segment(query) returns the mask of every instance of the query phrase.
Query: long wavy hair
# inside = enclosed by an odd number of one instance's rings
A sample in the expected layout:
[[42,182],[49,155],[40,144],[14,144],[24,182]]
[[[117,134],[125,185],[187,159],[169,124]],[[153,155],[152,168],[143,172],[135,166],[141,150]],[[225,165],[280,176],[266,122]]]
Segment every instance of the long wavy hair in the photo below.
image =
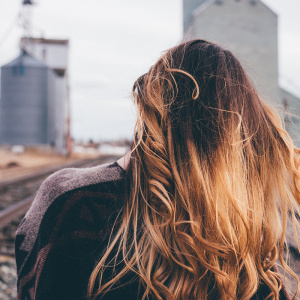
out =
[[[300,198],[299,152],[283,127],[279,115],[261,99],[245,73],[240,63],[231,52],[216,44],[203,40],[193,40],[181,44],[165,52],[146,74],[137,79],[133,87],[133,97],[138,113],[134,142],[129,169],[131,187],[125,202],[118,227],[111,239],[106,251],[90,276],[89,295],[93,300],[118,285],[119,280],[130,272],[136,274],[144,288],[142,298],[167,299],[250,299],[262,284],[268,286],[270,291],[268,299],[278,299],[283,280],[274,268],[277,259],[284,269],[295,278],[299,290],[299,281],[296,275],[289,267],[283,257],[287,247],[285,236],[288,223],[292,222],[295,238],[298,243],[297,233]],[[115,265],[121,255],[123,266],[112,279],[103,282],[103,274],[107,267]]]

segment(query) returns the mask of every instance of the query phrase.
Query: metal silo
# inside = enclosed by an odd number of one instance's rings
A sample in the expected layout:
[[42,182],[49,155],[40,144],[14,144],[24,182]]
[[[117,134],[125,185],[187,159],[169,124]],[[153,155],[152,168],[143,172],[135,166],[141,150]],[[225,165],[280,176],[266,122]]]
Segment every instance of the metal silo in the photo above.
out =
[[42,62],[50,68],[48,79],[48,129],[48,144],[53,146],[53,150],[63,154],[71,153],[70,125],[69,98],[68,55],[69,57],[69,40],[61,39],[47,39],[41,38],[23,37],[20,44],[22,48],[26,50],[31,55],[38,60]]
[[32,145],[47,144],[49,135],[48,130],[49,125],[48,116],[48,92],[49,84],[48,82],[49,72],[53,72],[48,67],[34,58],[26,52],[22,51],[21,55],[11,62],[1,67],[1,89],[0,112],[0,143],[12,145],[16,144],[21,145]]

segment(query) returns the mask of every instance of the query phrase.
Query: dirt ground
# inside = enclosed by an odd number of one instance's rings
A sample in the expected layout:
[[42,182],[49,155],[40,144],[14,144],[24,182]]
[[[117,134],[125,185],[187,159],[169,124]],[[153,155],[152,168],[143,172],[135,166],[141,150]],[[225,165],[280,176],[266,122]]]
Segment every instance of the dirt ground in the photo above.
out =
[[80,159],[89,158],[94,158],[100,155],[95,153],[87,154],[75,153],[68,157],[63,156],[55,154],[41,153],[37,153],[28,151],[24,153],[19,154],[15,154],[9,151],[4,149],[0,149],[0,182],[6,180],[29,174],[33,172],[37,171],[49,166],[53,166],[62,164]]

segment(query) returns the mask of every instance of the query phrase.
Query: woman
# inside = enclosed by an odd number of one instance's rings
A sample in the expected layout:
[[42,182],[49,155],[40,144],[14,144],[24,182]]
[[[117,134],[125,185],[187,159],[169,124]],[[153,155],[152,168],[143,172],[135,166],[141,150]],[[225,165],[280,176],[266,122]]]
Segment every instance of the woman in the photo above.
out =
[[285,233],[289,222],[293,222],[296,242],[300,202],[298,161],[299,152],[282,126],[279,116],[259,97],[238,61],[230,52],[215,44],[202,40],[192,40],[166,51],[150,70],[136,81],[133,88],[133,97],[138,113],[133,147],[130,155],[117,163],[89,169],[65,169],[51,176],[42,186],[31,208],[19,228],[16,241],[16,255],[18,270],[18,299],[87,299],[123,299],[290,299],[275,265],[278,260],[284,269],[296,279],[299,292],[299,280],[282,258],[286,248]]

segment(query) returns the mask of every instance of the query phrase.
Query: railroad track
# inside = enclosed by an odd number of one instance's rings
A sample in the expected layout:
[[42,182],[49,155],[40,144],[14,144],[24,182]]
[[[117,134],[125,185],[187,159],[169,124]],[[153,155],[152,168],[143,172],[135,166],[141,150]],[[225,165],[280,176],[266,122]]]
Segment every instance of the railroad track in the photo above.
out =
[[0,184],[0,193],[1,197],[0,206],[0,230],[7,225],[13,220],[24,214],[30,206],[35,196],[35,194],[44,179],[54,172],[63,168],[70,167],[90,167],[110,162],[117,160],[120,156],[112,155],[102,155],[97,158],[93,159],[87,159],[66,164],[54,167],[47,168],[41,171],[25,176],[23,176],[17,179],[5,181]]
[[0,211],[6,208],[15,203],[15,202],[33,194],[39,187],[42,182],[52,173],[60,169],[68,167],[75,167],[86,166],[95,162],[99,161],[99,157],[95,159],[89,159],[79,160],[59,165],[48,167],[33,173],[16,178],[4,181],[0,183]]
[[95,165],[95,161],[96,162],[107,160],[117,156],[111,155],[102,155],[98,157],[90,159],[83,159],[74,161],[59,165],[47,167],[40,170],[36,172],[11,179],[0,182],[0,194],[1,194],[12,187],[16,185],[20,185],[44,176],[47,176],[56,171],[63,168],[74,167],[80,167],[84,166],[86,167]]
[[19,201],[18,202],[11,205],[7,208],[1,211],[0,212],[0,228],[2,228],[8,224],[14,219],[18,217],[28,210],[31,204],[34,199],[35,195],[31,195]]

